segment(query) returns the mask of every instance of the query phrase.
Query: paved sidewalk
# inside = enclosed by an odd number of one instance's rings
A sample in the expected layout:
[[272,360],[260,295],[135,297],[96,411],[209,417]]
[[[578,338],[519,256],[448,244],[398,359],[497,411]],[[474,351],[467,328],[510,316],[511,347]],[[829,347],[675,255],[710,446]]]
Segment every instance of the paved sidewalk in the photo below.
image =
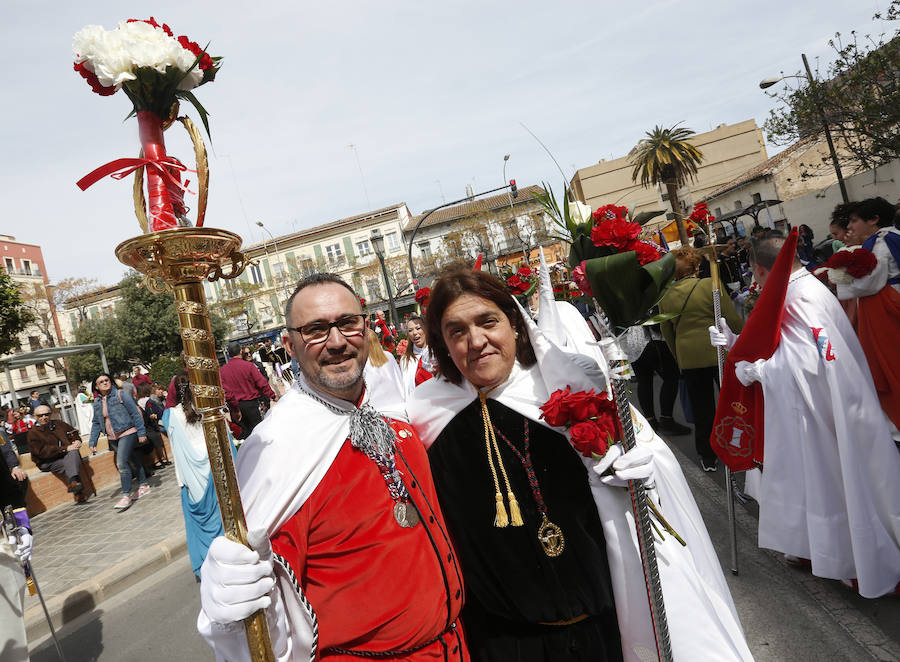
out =
[[[37,516],[32,520],[35,542],[32,565],[55,626],[59,627],[63,605],[72,594],[90,595],[97,603],[124,589],[179,557],[179,562],[187,564],[184,523],[179,493],[173,465],[157,471],[148,481],[152,491],[123,512],[112,509],[122,494],[119,486],[102,490],[85,504],[65,504]],[[25,594],[26,624],[31,642],[48,631],[38,596]],[[78,606],[69,604],[67,608],[67,621],[78,613]]]

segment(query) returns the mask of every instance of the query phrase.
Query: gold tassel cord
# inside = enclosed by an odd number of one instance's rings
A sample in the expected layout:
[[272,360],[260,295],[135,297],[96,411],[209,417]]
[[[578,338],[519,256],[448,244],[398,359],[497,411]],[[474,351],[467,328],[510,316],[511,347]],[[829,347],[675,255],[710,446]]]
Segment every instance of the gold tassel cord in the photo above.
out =
[[[489,464],[494,482],[496,507],[495,527],[502,528],[508,526],[511,522],[512,526],[523,526],[523,520],[518,503],[513,493],[506,470],[504,466],[486,403],[486,394],[479,392],[479,397],[484,428],[485,445]],[[494,454],[497,460],[506,490],[510,511],[509,516],[504,505],[498,476],[493,459]]]

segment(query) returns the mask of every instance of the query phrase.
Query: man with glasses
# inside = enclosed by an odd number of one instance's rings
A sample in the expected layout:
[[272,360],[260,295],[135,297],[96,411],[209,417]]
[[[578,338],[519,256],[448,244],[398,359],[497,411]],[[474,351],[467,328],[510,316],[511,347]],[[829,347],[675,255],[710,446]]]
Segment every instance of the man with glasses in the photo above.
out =
[[232,341],[226,348],[231,359],[221,368],[221,381],[227,403],[232,413],[232,418],[242,426],[241,438],[246,439],[262,419],[260,408],[260,397],[275,401],[278,397],[255,365],[242,357],[242,349],[239,341]]
[[86,495],[82,494],[84,489],[80,476],[81,462],[80,449],[82,442],[78,431],[64,421],[51,420],[51,411],[49,405],[40,405],[35,409],[36,425],[28,432],[27,439],[33,462],[44,472],[52,472],[65,478],[69,486],[68,491],[74,494],[79,503],[86,501]]
[[383,397],[375,407],[362,377],[368,354],[368,327],[355,292],[337,276],[316,273],[300,282],[286,305],[287,334],[282,341],[301,369],[294,384],[241,448],[236,465],[252,550],[221,536],[213,541],[202,569],[200,632],[215,649],[218,658],[234,662],[250,660],[241,620],[258,609],[266,609],[277,661],[319,659],[363,657],[420,662],[437,659],[468,662],[469,658],[457,620],[463,601],[461,573],[439,508],[424,447],[407,421],[403,401]]

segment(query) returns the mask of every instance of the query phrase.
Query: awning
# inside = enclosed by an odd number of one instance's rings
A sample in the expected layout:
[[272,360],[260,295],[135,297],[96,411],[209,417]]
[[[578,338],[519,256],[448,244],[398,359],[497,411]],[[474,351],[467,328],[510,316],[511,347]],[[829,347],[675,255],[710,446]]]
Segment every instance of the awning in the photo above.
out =
[[11,355],[0,359],[0,370],[20,368],[43,363],[51,360],[85,352],[99,351],[103,365],[104,371],[108,372],[104,351],[101,342],[96,344],[74,345],[59,346],[40,349],[25,353]]

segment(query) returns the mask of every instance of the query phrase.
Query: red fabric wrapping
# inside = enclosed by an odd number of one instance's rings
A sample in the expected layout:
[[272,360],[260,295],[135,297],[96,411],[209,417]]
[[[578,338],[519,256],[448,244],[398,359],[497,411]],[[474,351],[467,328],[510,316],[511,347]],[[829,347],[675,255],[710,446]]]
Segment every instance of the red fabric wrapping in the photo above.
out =
[[[184,215],[184,207],[180,192],[176,187],[171,188],[157,170],[148,168],[146,172],[147,182],[149,216],[151,231],[157,231],[177,227],[176,214]],[[153,161],[160,162],[166,159],[162,122],[159,116],[150,111],[137,111],[140,140],[145,157]],[[180,182],[180,173],[170,171],[170,174]],[[170,190],[179,191],[175,196],[170,195]]]
[[887,285],[879,292],[871,296],[859,297],[858,302],[858,336],[867,359],[882,409],[894,424],[900,429],[900,353],[897,349],[896,341],[900,336],[900,293],[891,286]]
[[785,295],[793,266],[799,232],[794,227],[785,242],[771,270],[757,302],[735,344],[727,356],[712,435],[710,440],[712,449],[720,460],[733,471],[744,471],[762,464],[764,456],[764,399],[761,383],[755,382],[745,388],[735,375],[735,364],[740,361],[753,361],[770,358],[774,353],[780,340]]

